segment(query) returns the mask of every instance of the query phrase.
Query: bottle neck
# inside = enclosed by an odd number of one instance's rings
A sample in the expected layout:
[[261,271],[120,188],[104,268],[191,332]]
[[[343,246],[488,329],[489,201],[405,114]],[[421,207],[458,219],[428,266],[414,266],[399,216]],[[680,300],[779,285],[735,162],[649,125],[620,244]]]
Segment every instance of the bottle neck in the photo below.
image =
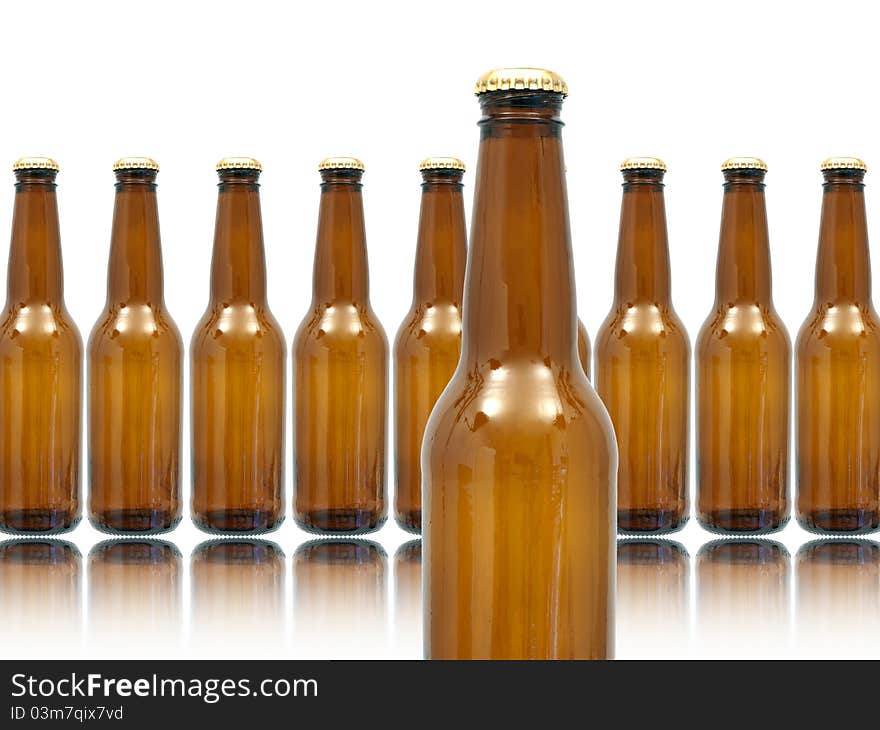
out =
[[148,170],[118,171],[117,176],[108,278],[108,304],[122,306],[134,302],[158,306],[163,304],[163,272],[155,179],[156,172]]
[[871,279],[864,194],[863,172],[855,170],[834,170],[825,172],[816,277],[816,306],[830,303],[843,302],[870,306],[871,294]]
[[222,170],[220,174],[219,191],[211,275],[211,300],[215,303],[233,302],[266,305],[266,267],[258,181],[259,173],[253,170]]
[[734,302],[745,302],[772,307],[771,277],[769,238],[764,189],[764,172],[760,170],[725,170],[725,178],[720,237],[716,276],[716,305],[722,306]]
[[563,97],[550,92],[491,92],[480,97],[483,112],[472,223],[472,233],[464,295],[463,358],[475,364],[502,358],[550,359],[568,368],[579,368],[576,351],[576,313],[569,222],[561,131],[563,125],[559,117]]
[[321,170],[322,177],[318,227],[313,276],[313,304],[324,305],[336,302],[351,303],[366,307],[369,303],[369,279],[361,179],[362,171],[350,169]]
[[55,182],[56,172],[46,170],[24,170],[16,173],[17,177],[7,283],[7,303],[9,307],[28,302],[63,306],[63,272]]
[[439,301],[450,302],[461,306],[467,250],[464,206],[462,190],[462,172],[457,170],[428,170],[423,173],[422,191],[414,281],[414,304],[428,304]]
[[661,306],[670,306],[670,270],[662,171],[649,169],[624,170],[623,195],[615,276],[615,302],[620,305],[636,302],[647,302]]

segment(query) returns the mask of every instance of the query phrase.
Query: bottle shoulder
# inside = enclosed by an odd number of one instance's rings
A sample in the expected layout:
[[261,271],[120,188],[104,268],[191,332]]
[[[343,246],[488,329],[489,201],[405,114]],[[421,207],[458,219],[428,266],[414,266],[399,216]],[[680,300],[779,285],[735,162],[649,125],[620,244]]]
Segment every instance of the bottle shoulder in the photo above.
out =
[[36,303],[30,302],[7,306],[0,321],[0,343],[15,349],[21,349],[29,347],[40,349],[47,347],[67,351],[73,354],[81,354],[83,348],[81,334],[74,320],[62,303],[60,306],[47,303]]
[[824,349],[869,348],[880,351],[880,319],[872,305],[836,303],[817,305],[803,323],[798,333],[796,346],[799,353],[812,348],[819,350]]
[[577,362],[566,368],[541,362],[501,364],[494,361],[478,366],[460,366],[437,402],[430,419],[428,429],[439,442],[456,436],[477,443],[505,443],[509,445],[523,438],[533,439],[538,436],[552,439],[558,443],[572,443],[582,439],[604,439],[612,448],[614,443],[613,428],[606,409]]
[[350,348],[353,344],[366,349],[388,352],[388,341],[385,331],[378,318],[369,306],[364,306],[348,303],[336,303],[312,307],[302,320],[294,337],[294,349],[298,351],[311,348],[325,349],[336,346]]
[[89,348],[104,342],[112,343],[117,347],[139,343],[153,343],[160,342],[165,345],[182,349],[182,339],[178,326],[169,313],[162,307],[158,307],[147,304],[132,304],[124,306],[109,306],[105,308],[95,323],[90,333],[89,340]]
[[211,347],[224,348],[242,346],[253,349],[258,347],[263,350],[274,348],[283,351],[287,348],[280,324],[268,308],[248,303],[234,303],[210,306],[195,327],[191,342],[191,349],[196,350],[201,347]]
[[791,340],[787,329],[782,319],[771,305],[762,305],[755,303],[728,303],[715,307],[704,321],[697,336],[696,347],[698,353],[716,349],[730,349],[738,347],[752,348],[756,345],[764,344],[769,347],[775,345],[784,350],[790,350]]
[[435,305],[416,307],[411,309],[398,328],[394,342],[394,351],[396,355],[426,353],[436,349],[445,350],[452,348],[460,349],[462,324],[460,307],[454,304],[435,304]]
[[596,345],[597,357],[606,351],[621,348],[629,349],[640,346],[660,347],[679,350],[686,353],[690,352],[690,340],[684,324],[672,306],[646,302],[626,304],[612,308],[597,333]]

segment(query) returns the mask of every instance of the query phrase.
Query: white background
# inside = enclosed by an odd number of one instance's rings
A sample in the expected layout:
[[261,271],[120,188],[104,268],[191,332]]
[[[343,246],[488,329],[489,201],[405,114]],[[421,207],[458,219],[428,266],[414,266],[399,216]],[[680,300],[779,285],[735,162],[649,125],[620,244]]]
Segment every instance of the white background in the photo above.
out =
[[[776,304],[793,337],[811,305],[821,188],[820,162],[830,155],[855,155],[867,160],[868,225],[880,231],[871,168],[880,161],[875,13],[868,2],[607,2],[592,10],[584,3],[476,2],[409,3],[337,2],[288,4],[265,2],[45,2],[7,4],[0,11],[0,166],[7,165],[7,185],[0,185],[0,232],[10,228],[13,197],[11,163],[22,155],[48,155],[57,159],[67,303],[85,338],[103,306],[113,197],[112,162],[123,155],[149,155],[160,161],[159,196],[168,307],[187,341],[207,301],[216,194],[214,164],[225,155],[249,155],[263,162],[262,196],[271,306],[289,341],[309,304],[318,197],[317,162],[327,155],[354,155],[365,161],[364,191],[374,307],[391,340],[409,304],[419,197],[418,161],[431,154],[457,155],[468,163],[466,202],[469,210],[478,139],[473,83],[484,70],[505,65],[538,65],[559,71],[570,85],[563,118],[579,311],[593,338],[610,305],[620,200],[619,162],[630,155],[655,155],[667,161],[667,199],[674,300],[693,340],[712,303],[721,193],[720,163],[730,155],[758,155],[768,162],[767,188]],[[400,648],[393,619],[395,602],[390,579],[377,656],[418,655],[417,641]],[[289,522],[271,538],[287,552],[286,604],[291,603],[290,557],[305,536]],[[186,519],[170,538],[181,547],[185,567],[192,547],[204,538]],[[375,537],[387,549],[389,576],[394,549],[408,538],[391,524]],[[188,640],[188,579],[184,578],[182,648],[164,653],[199,655]],[[678,537],[693,555],[709,537],[693,524]],[[85,524],[71,536],[85,554],[101,537]],[[794,554],[807,535],[792,526],[778,537]],[[717,647],[693,639],[680,653],[712,655]],[[326,637],[326,656],[351,653],[343,642]],[[94,647],[85,634],[77,653],[114,653],[113,647]],[[281,654],[300,654],[293,640],[279,645]],[[639,653],[633,642],[621,641],[621,655]],[[184,465],[189,463],[188,426],[185,422]],[[240,644],[217,652],[248,653]]]

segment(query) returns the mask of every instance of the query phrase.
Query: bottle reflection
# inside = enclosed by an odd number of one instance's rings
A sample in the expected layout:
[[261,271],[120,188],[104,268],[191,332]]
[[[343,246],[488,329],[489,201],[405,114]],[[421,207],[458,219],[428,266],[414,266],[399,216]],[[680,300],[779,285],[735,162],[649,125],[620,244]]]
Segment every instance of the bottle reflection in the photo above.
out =
[[690,558],[684,547],[677,542],[659,539],[624,539],[617,542],[617,601],[616,605],[617,653],[618,658],[672,657],[686,654],[689,646],[689,623],[690,607],[689,594]]
[[806,543],[798,551],[796,557],[796,607],[798,647],[805,655],[842,657],[848,655],[875,656],[880,645],[880,544],[870,540],[828,539]]
[[394,575],[394,613],[393,632],[396,656],[416,659],[423,657],[422,640],[422,544],[420,538],[403,543],[395,552],[393,569]]
[[117,539],[102,542],[94,546],[88,555],[88,588],[89,642],[93,650],[102,650],[129,657],[133,648],[140,655],[175,655],[180,634],[182,558],[178,548],[167,541],[148,539]]
[[294,600],[294,650],[298,656],[324,658],[379,657],[386,652],[386,616],[387,560],[384,550],[375,542],[357,539],[320,539],[304,543],[296,550],[293,560]]
[[708,657],[751,657],[784,656],[789,648],[790,616],[790,556],[784,546],[774,541],[754,539],[725,539],[707,543],[699,550],[696,561],[697,589],[697,647]]
[[221,539],[203,542],[194,549],[191,559],[191,638],[198,652],[231,658],[264,658],[269,654],[283,654],[285,641],[284,614],[284,554],[276,544],[270,541],[249,539]]
[[55,658],[68,657],[79,650],[81,634],[81,556],[76,547],[69,542],[51,539],[16,539],[0,542],[0,642],[3,658]]

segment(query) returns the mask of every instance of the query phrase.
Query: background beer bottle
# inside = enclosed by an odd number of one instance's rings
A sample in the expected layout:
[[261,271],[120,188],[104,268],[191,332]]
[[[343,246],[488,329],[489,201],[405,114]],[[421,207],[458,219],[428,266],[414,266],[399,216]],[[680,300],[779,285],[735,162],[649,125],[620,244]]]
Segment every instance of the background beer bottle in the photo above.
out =
[[423,180],[412,307],[400,327],[394,345],[395,379],[395,442],[396,476],[395,517],[401,528],[417,533],[421,531],[421,479],[420,456],[425,425],[433,407],[455,370],[461,350],[461,307],[467,251],[464,204],[461,183],[465,167],[461,161],[454,158],[439,157],[426,159],[420,166]]
[[216,165],[220,180],[208,309],[195,329],[191,343],[193,496],[191,513],[196,526],[210,532],[260,533],[277,528],[284,519],[283,496],[285,369],[286,344],[280,327],[269,309],[266,292],[266,268],[259,195],[260,164],[251,158],[226,158]]
[[619,451],[617,507],[618,531],[626,533],[662,533],[680,529],[688,518],[688,443],[690,346],[686,330],[672,306],[670,291],[670,272],[663,185],[665,163],[655,158],[630,158],[621,165],[624,180],[613,306],[597,334],[595,385],[612,418]]
[[385,469],[388,345],[385,332],[371,308],[361,179],[365,167],[355,158],[328,158],[318,166],[322,180],[311,308],[296,333],[294,342],[295,414],[295,522],[307,531],[357,534],[376,530],[384,524],[387,515]]
[[179,331],[165,308],[162,259],[156,193],[157,162],[146,158],[123,158],[115,163],[116,187],[106,305],[93,329],[88,343],[90,520],[95,527],[106,532],[156,533],[172,529],[180,521],[180,472],[182,368],[182,341]]
[[538,69],[502,69],[483,76],[476,85],[482,112],[479,157],[463,309],[463,340],[460,364],[429,418],[423,444],[423,522],[425,597],[425,651],[430,659],[502,659],[607,658],[613,653],[613,604],[615,572],[614,496],[616,450],[609,416],[586,378],[577,353],[577,321],[560,114],[566,87],[559,75]]
[[7,279],[7,300],[0,328],[0,529],[17,533],[33,532],[54,533],[72,529],[80,521],[79,488],[80,475],[82,339],[66,308],[63,296],[63,273],[55,183],[59,165],[49,158],[23,158],[13,165],[16,179],[12,234]]
[[717,264],[715,305],[698,336],[696,360],[697,396],[697,520],[708,529],[721,532],[768,532],[782,528],[788,520],[789,429],[791,345],[786,328],[775,310],[772,298],[769,240],[764,193],[765,164],[757,158],[733,158],[723,163],[724,189],[721,229]]
[[869,532],[880,527],[880,363],[880,335],[877,316],[871,298],[871,280],[863,180],[867,166],[856,158],[831,158],[822,164],[824,183],[813,309],[801,328],[796,343],[797,393],[797,520],[804,528],[817,532]]

